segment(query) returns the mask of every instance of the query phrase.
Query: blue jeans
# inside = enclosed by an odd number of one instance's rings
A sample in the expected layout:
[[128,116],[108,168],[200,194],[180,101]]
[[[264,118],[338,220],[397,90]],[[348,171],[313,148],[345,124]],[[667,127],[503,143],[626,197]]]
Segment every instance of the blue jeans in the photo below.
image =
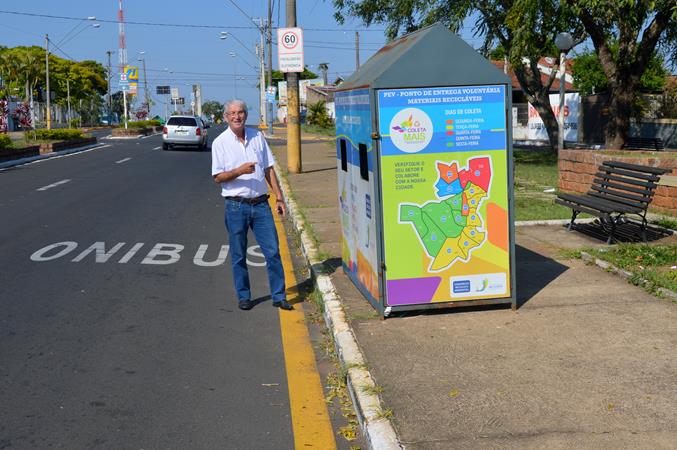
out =
[[284,272],[279,251],[279,242],[270,206],[266,201],[253,205],[232,200],[225,199],[225,223],[229,237],[234,283],[238,298],[238,301],[251,300],[250,282],[246,259],[248,230],[251,228],[265,258],[272,300],[277,301],[286,300]]

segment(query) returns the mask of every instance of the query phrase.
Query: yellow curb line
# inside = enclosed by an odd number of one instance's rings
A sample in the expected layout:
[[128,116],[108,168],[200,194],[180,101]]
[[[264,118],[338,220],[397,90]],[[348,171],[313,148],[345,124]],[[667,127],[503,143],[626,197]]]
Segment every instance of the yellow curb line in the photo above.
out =
[[[316,364],[314,352],[312,348],[303,310],[303,304],[299,302],[298,284],[293,271],[293,264],[285,231],[280,218],[275,213],[275,224],[280,240],[280,253],[284,268],[288,302],[294,304],[294,311],[279,310],[281,331],[289,393],[291,416],[296,449],[316,448],[330,450],[337,447],[325,400],[322,385]],[[272,196],[269,200],[272,210],[275,211],[275,201]]]

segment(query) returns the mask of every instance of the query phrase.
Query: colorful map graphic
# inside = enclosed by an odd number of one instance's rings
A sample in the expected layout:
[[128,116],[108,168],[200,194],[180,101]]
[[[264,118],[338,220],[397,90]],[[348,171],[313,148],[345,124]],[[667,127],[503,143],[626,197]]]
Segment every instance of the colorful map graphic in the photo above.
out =
[[486,238],[482,218],[478,212],[482,200],[488,196],[492,175],[490,157],[476,157],[468,160],[468,168],[459,170],[457,161],[447,164],[437,161],[439,179],[435,185],[436,195],[441,201],[431,201],[422,206],[403,203],[399,205],[399,222],[412,224],[427,254],[433,259],[429,271],[440,271],[450,266],[459,259],[467,261],[472,250],[481,246]]

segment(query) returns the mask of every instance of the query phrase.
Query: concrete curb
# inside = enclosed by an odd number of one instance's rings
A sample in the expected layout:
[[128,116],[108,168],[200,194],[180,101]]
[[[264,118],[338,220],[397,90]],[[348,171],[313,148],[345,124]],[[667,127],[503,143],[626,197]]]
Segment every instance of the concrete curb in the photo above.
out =
[[[619,276],[627,281],[634,276],[632,273],[623,269],[619,268],[608,262],[595,257],[586,252],[581,252],[581,258],[585,261],[596,265],[604,270]],[[673,301],[677,301],[677,293],[667,289],[659,287],[656,290],[659,294]],[[648,280],[642,279],[640,283],[642,286],[649,284]]]
[[[531,226],[554,225],[567,225],[570,223],[570,219],[556,219],[552,220],[543,220],[521,221],[515,221],[514,225],[517,227],[524,226]],[[584,218],[582,219],[577,219],[575,223],[592,223],[597,218]]]
[[[532,226],[555,225],[567,225],[570,223],[570,219],[555,219],[551,220],[543,220],[521,221],[515,221],[514,225],[517,227],[522,226]],[[576,222],[577,224],[584,223],[591,223],[599,219],[595,218],[584,218],[578,219],[577,217]],[[647,214],[647,219],[654,220],[660,218],[661,216],[660,214],[651,213]],[[671,230],[674,232],[676,230]]]
[[[307,232],[305,222],[296,203],[290,196],[291,189],[285,177],[279,177],[290,217],[301,236],[302,250],[316,285],[323,299],[325,325],[331,331],[341,366],[347,371],[347,384],[360,425],[369,447],[374,450],[386,450],[403,449],[393,425],[384,415],[384,411],[376,391],[376,385],[366,366],[364,357],[359,347],[353,331],[347,320],[338,295],[330,277],[326,273],[326,268],[318,256],[319,251]],[[278,174],[283,173],[276,162],[275,168]]]
[[57,157],[70,155],[70,154],[82,152],[88,150],[92,150],[97,148],[107,146],[99,142],[94,144],[51,153],[7,161],[0,164],[0,170],[34,162]]

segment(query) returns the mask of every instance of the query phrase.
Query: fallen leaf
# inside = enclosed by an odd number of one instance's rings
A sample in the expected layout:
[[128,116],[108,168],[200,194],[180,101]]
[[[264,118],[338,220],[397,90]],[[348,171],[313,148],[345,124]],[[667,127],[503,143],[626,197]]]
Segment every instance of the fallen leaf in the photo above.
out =
[[456,389],[452,389],[449,393],[449,397],[452,398],[456,398],[460,393],[460,391]]

